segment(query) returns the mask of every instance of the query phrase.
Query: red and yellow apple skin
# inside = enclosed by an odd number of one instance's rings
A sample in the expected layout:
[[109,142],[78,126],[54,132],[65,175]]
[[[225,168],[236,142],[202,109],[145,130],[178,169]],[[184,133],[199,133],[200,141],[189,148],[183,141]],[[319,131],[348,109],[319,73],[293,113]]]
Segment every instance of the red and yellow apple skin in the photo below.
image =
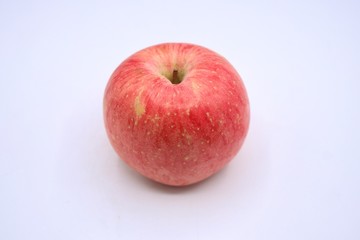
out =
[[122,160],[138,172],[153,180],[167,185],[180,186],[192,184],[205,179],[222,169],[237,153],[241,147],[247,134],[249,125],[249,102],[245,87],[238,73],[226,59],[209,49],[195,45],[183,43],[166,43],[153,46],[142,50],[129,57],[114,71],[106,87],[103,105],[105,125],[108,136],[113,147]]

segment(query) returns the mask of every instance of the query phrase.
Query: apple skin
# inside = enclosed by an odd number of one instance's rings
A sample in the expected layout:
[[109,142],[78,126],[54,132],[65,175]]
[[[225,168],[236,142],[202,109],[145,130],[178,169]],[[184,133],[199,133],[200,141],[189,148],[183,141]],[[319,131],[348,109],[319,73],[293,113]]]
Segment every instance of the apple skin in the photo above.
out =
[[[105,91],[103,106],[105,126],[110,142],[117,153],[129,166],[148,178],[167,185],[182,186],[202,181],[220,170],[235,156],[240,149],[248,132],[250,115],[248,98],[245,87],[240,76],[227,60],[209,49],[196,45],[184,43],[164,43],[144,49],[132,55],[119,65],[110,78]],[[177,70],[181,83],[174,85],[171,81],[175,70]]]

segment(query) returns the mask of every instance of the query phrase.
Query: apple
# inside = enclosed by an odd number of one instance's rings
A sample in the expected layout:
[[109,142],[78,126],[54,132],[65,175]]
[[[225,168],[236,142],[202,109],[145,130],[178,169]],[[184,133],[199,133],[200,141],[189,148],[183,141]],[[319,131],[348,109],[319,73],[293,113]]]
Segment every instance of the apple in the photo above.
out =
[[220,170],[235,156],[240,149],[248,132],[250,112],[248,98],[245,87],[240,76],[228,61],[218,54],[206,48],[196,45],[185,43],[165,43],[146,48],[132,55],[119,65],[110,78],[105,90],[103,105],[105,126],[110,142],[121,159],[138,172],[150,179],[167,185],[182,186],[202,181]]

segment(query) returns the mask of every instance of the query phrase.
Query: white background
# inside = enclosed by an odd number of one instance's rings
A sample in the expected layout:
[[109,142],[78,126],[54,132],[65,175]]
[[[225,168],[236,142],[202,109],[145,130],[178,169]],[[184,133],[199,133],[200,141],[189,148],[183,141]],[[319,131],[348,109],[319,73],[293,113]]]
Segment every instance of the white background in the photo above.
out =
[[[360,21],[360,4],[355,1],[248,1],[148,1],[134,3],[118,1],[0,1],[0,239],[207,239],[337,239],[360,239]],[[251,126],[246,142],[238,155],[223,171],[203,183],[184,188],[173,188],[150,182],[131,170],[116,156],[107,139],[104,129],[102,115],[102,99],[105,86],[113,70],[127,57],[136,51],[154,44],[173,41],[196,43],[207,47],[226,57],[243,77],[251,102]]]

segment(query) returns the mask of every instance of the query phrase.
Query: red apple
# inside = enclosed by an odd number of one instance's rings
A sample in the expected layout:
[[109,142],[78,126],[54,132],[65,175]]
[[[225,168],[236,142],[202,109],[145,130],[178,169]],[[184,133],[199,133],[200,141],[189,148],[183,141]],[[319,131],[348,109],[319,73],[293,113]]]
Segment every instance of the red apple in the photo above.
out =
[[249,123],[249,103],[245,87],[238,73],[226,59],[209,49],[195,45],[183,43],[166,43],[146,48],[131,56],[122,63],[111,76],[105,91],[104,102],[104,113],[105,125],[110,142],[117,153],[128,165],[143,175],[151,179],[164,184],[177,186],[188,185],[201,181],[222,169],[237,153],[242,145],[248,131]]

